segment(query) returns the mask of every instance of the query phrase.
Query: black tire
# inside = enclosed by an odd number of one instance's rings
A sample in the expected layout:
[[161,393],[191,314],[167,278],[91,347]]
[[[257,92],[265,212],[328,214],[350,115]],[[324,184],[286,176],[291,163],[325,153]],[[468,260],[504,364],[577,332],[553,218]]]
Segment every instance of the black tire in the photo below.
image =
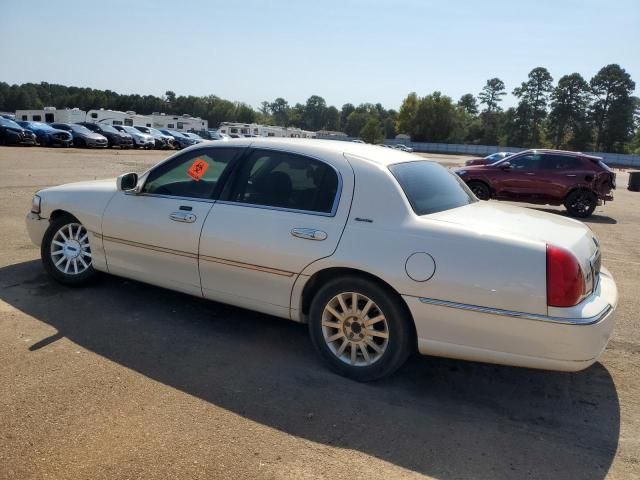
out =
[[579,190],[576,190],[567,195],[564,204],[570,216],[581,218],[588,218],[593,212],[597,205],[597,198],[595,194],[588,190],[583,189]]
[[[309,331],[312,342],[316,351],[332,370],[341,375],[361,382],[376,380],[390,375],[403,365],[415,348],[414,330],[411,319],[396,294],[369,280],[355,276],[347,276],[330,281],[320,288],[312,300],[309,317]],[[338,356],[339,352],[334,352],[325,339],[323,327],[323,316],[326,306],[341,294],[354,292],[367,298],[358,297],[358,302],[365,304],[368,298],[374,303],[373,309],[384,316],[386,323],[384,327],[388,336],[382,352],[371,364],[353,365]],[[368,351],[367,355],[377,355],[374,350],[367,346],[355,348],[357,357],[362,357],[361,362],[365,362],[364,352],[358,349],[363,348]],[[335,327],[334,331],[344,331],[345,325],[349,326],[349,318],[345,318],[340,330]],[[345,346],[343,354],[348,350],[350,356],[353,345]],[[359,311],[363,305],[357,302]],[[357,333],[364,331],[359,327]],[[346,336],[344,342],[349,343]],[[368,331],[375,327],[371,326]]]
[[489,200],[491,197],[491,193],[489,187],[485,183],[476,181],[471,181],[468,185],[476,197],[481,200]]
[[87,262],[87,257],[83,257],[83,261],[88,264],[88,268],[79,273],[75,274],[70,269],[69,273],[65,273],[56,266],[52,257],[52,243],[57,233],[64,227],[75,224],[81,225],[79,221],[74,217],[70,215],[66,215],[55,219],[51,222],[44,235],[41,246],[41,258],[46,271],[53,278],[60,283],[72,286],[78,286],[88,284],[96,277],[97,273],[94,269],[90,259]]

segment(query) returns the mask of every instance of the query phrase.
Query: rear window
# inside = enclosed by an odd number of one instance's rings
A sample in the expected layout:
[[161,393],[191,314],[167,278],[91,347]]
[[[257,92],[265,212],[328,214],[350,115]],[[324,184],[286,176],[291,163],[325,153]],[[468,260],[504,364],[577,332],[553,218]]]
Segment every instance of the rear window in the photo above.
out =
[[390,170],[401,186],[414,211],[418,215],[427,215],[467,205],[477,201],[469,189],[458,177],[441,166],[428,161],[411,162],[391,165]]

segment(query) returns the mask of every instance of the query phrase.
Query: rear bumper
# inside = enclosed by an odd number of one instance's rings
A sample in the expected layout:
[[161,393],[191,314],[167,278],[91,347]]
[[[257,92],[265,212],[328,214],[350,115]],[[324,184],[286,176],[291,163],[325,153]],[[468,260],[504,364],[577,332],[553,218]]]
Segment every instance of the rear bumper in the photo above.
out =
[[418,336],[418,346],[421,353],[460,359],[534,368],[565,371],[575,371],[583,369],[596,362],[604,350],[612,333],[618,300],[617,287],[609,272],[603,269],[598,287],[589,299],[585,300],[583,307],[571,309],[571,316],[561,316],[556,314],[552,316],[536,315],[437,301],[433,303],[428,299],[404,296],[413,316]]

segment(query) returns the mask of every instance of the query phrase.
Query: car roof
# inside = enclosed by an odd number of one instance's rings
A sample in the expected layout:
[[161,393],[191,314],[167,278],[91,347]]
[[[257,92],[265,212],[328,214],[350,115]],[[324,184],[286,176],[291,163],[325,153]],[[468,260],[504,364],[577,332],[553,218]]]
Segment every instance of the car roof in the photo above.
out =
[[[240,146],[256,148],[273,148],[280,149],[294,153],[306,154],[312,156],[325,154],[348,154],[376,164],[386,166],[398,163],[427,159],[416,154],[393,149],[383,148],[377,145],[345,141],[274,137],[258,138],[233,138],[224,142],[224,146]],[[199,144],[199,148],[210,147],[211,143]]]

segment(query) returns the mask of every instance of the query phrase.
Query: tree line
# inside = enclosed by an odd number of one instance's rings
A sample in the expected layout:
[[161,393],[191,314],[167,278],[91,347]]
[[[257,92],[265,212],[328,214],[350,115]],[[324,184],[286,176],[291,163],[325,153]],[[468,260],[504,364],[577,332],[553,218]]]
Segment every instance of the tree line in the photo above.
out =
[[555,86],[550,72],[544,67],[533,68],[524,82],[511,91],[518,100],[517,106],[505,110],[500,106],[507,88],[500,78],[489,79],[477,95],[470,93],[463,95],[457,102],[438,91],[423,97],[411,92],[404,100],[399,110],[386,109],[379,103],[345,104],[339,109],[326,103],[321,96],[313,95],[304,103],[290,104],[283,98],[262,102],[258,110],[243,102],[233,102],[214,95],[202,96],[181,96],[170,90],[162,96],[117,93],[110,90],[102,90],[45,83],[14,85],[0,82],[0,110],[39,109],[49,105],[57,108],[76,107],[85,110],[102,108],[142,113],[163,112],[170,114],[186,113],[206,119],[213,128],[223,122],[262,123],[313,130],[341,131],[371,143],[377,143],[401,133],[408,134],[413,141],[481,144],[526,147],[550,147],[574,150],[640,153],[640,99],[633,96],[635,84],[628,73],[617,64],[604,66],[588,83],[578,72],[561,77]]
[[398,113],[397,128],[400,132],[408,133],[414,141],[481,144],[539,148],[544,147],[583,151],[598,151],[640,154],[640,98],[633,96],[635,83],[627,72],[616,63],[604,67],[587,82],[579,73],[572,73],[561,77],[555,85],[549,71],[543,67],[534,68],[528,75],[528,79],[511,91],[518,100],[517,106],[503,110],[500,105],[506,93],[506,86],[500,78],[489,79],[476,97],[470,93],[464,95],[455,103],[451,98],[437,91],[422,98],[411,92],[404,100]]

